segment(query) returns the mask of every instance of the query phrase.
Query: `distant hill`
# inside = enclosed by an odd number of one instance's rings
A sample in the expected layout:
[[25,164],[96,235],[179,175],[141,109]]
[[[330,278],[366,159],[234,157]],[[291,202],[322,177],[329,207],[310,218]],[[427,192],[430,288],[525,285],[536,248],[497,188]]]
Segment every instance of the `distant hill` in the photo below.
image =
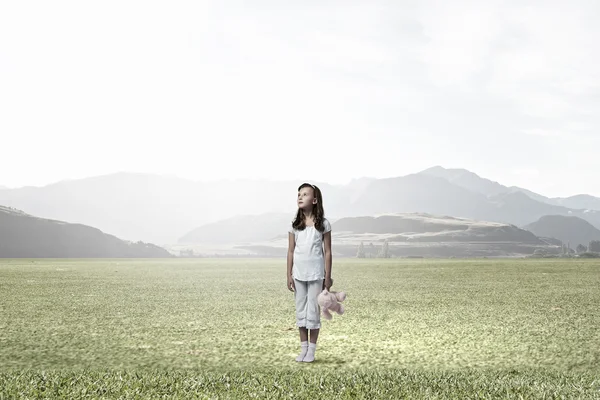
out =
[[[407,241],[484,242],[514,242],[543,245],[545,243],[530,232],[508,224],[418,213],[406,213],[375,216],[345,217],[331,222],[336,240],[357,239],[366,235],[384,235],[379,239],[386,238],[391,241]],[[199,227],[180,239],[179,244],[231,244],[264,242],[287,238],[287,229],[293,217],[288,214],[272,214],[239,216]]]
[[[334,256],[355,257],[359,247],[363,244],[365,257],[375,257],[380,254],[384,241],[388,240],[390,256],[397,257],[519,257],[533,254],[535,250],[542,249],[549,254],[560,254],[560,243],[556,243],[555,239],[543,239],[536,237],[533,233],[509,224],[473,220],[446,216],[417,213],[404,213],[370,216],[344,217],[332,223]],[[217,254],[221,252],[240,255],[242,251],[245,256],[285,256],[287,249],[287,239],[283,236],[274,239],[257,243],[249,243],[241,245],[233,245],[228,249],[224,247],[193,247],[197,254]]]
[[213,223],[200,226],[185,235],[177,241],[181,244],[199,244],[203,243],[216,244],[231,243],[252,242],[270,240],[278,236],[285,235],[288,227],[292,222],[294,215],[290,213],[269,213],[257,215],[247,215],[237,216]]
[[600,240],[600,231],[588,222],[580,218],[574,216],[548,215],[542,217],[537,221],[523,227],[538,236],[552,237],[560,240],[566,244],[568,241],[573,249],[579,244],[587,246],[590,241],[595,240]]
[[0,258],[86,258],[90,257],[109,258],[118,258],[131,257],[140,258],[171,257],[171,254],[164,249],[154,245],[140,242],[134,243],[123,241],[111,235],[106,234],[99,230],[88,226],[34,217],[14,208],[0,206]]
[[333,224],[332,229],[339,234],[346,236],[369,234],[387,234],[386,239],[391,242],[417,241],[428,242],[511,242],[543,245],[544,243],[532,233],[512,225],[507,224],[473,220],[444,216],[437,216],[426,214],[397,214],[372,217],[356,217],[342,218]]

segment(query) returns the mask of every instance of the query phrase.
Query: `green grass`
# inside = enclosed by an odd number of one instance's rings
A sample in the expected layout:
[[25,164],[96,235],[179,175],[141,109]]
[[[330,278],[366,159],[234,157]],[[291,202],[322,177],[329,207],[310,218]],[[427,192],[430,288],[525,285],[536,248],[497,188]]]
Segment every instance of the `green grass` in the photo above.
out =
[[293,294],[285,288],[285,260],[180,260],[0,260],[0,398],[184,398],[311,398],[318,394],[334,398],[600,398],[600,260],[334,260],[334,289],[348,292],[347,314],[323,322],[315,364],[296,363],[294,359],[300,349],[295,325]]

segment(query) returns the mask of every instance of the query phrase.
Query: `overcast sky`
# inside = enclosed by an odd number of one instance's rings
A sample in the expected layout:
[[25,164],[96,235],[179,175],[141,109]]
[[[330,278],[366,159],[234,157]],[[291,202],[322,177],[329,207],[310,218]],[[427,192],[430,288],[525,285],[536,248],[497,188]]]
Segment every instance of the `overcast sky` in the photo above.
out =
[[354,1],[224,1],[71,1],[5,1],[0,4],[0,186],[38,185],[119,171],[152,172],[202,180],[229,178],[312,179],[342,184],[353,178],[401,176],[436,165],[467,169],[507,185],[519,185],[550,196],[565,196],[583,192],[600,196],[600,71],[598,47],[600,40],[600,2],[596,1]]

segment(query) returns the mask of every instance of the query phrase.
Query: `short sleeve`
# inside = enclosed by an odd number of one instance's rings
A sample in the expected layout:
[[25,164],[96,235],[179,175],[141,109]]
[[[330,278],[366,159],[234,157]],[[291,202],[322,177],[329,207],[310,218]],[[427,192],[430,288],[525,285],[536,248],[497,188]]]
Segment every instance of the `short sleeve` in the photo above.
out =
[[288,227],[288,233],[293,233],[295,232],[293,226],[293,225],[291,222]]
[[323,229],[323,234],[331,231],[332,230],[330,222],[326,219],[324,219],[323,221],[323,225],[324,231]]

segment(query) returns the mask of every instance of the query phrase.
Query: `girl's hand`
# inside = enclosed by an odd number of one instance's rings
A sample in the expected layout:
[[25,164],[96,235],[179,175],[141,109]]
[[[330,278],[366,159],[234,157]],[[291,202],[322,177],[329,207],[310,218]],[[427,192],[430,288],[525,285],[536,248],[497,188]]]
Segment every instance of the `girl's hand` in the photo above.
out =
[[295,284],[292,276],[290,275],[288,275],[287,282],[287,286],[289,291],[295,292]]
[[332,285],[332,281],[331,277],[325,277],[323,284],[323,288],[325,289],[326,288],[329,292]]

